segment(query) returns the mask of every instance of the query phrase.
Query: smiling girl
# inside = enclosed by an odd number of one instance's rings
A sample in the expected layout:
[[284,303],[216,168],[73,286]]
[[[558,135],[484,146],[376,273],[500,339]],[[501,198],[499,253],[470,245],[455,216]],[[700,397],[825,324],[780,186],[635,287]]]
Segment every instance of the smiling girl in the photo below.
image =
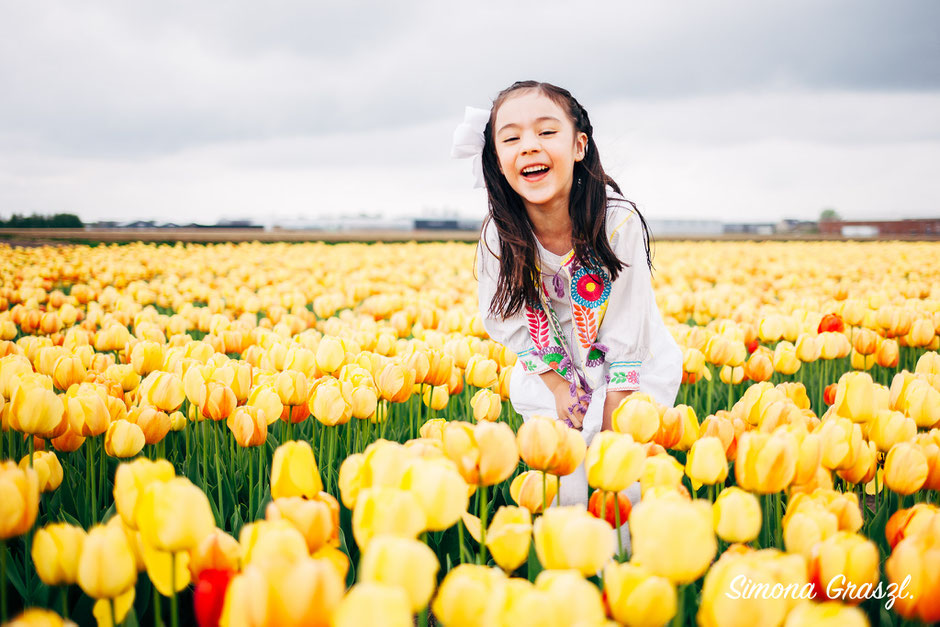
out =
[[[682,353],[663,324],[652,290],[649,233],[645,220],[602,167],[587,112],[568,91],[547,83],[517,82],[497,96],[490,111],[476,118],[482,134],[482,173],[488,197],[489,210],[478,251],[479,302],[484,326],[490,337],[519,355],[510,380],[510,402],[524,418],[542,414],[563,420],[581,432],[587,443],[601,430],[610,428],[612,411],[631,393],[642,390],[667,407],[674,404],[681,377]],[[587,485],[583,467],[561,481],[559,500],[562,505],[587,502]],[[455,137],[455,144],[473,128],[471,110]]]

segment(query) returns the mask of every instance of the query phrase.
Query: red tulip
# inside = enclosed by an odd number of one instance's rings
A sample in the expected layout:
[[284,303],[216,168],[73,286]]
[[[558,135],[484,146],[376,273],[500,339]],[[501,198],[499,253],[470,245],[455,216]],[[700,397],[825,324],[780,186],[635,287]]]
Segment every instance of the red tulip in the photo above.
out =
[[[593,492],[590,498],[588,506],[588,512],[597,518],[601,518],[601,503],[602,493],[605,502],[604,507],[604,519],[610,524],[612,528],[616,528],[616,515],[614,507],[614,492],[606,492],[598,489]],[[619,521],[622,525],[626,524],[632,510],[632,504],[628,497],[622,491],[616,494],[620,510]]]
[[754,338],[752,341],[746,344],[746,348],[749,354],[755,353],[753,352],[757,350],[759,343],[758,338]]
[[818,327],[818,333],[827,332],[844,332],[844,324],[841,318],[838,314],[826,314],[822,319]]
[[837,394],[838,384],[832,383],[827,386],[824,390],[823,399],[826,405],[832,405],[835,401],[836,396]]
[[199,627],[217,627],[223,610],[226,591],[229,583],[236,573],[230,570],[206,569],[201,572],[195,587],[193,600],[195,613]]

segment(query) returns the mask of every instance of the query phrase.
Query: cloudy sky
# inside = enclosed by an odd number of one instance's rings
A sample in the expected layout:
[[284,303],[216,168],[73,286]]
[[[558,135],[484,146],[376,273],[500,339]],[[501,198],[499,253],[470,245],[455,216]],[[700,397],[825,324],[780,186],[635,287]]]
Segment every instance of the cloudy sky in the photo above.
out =
[[940,2],[900,0],[713,0],[698,3],[619,1],[420,2],[206,1],[0,1],[0,214],[74,212],[86,220],[143,218],[181,221],[249,218],[261,223],[363,213],[390,216],[449,213],[482,218],[486,196],[473,188],[469,162],[449,159],[452,133],[467,104],[487,108],[497,92],[515,80],[534,78],[568,87],[590,112],[605,166],[650,218],[703,218],[763,221],[786,217],[816,218],[823,207],[834,207],[848,219],[940,216]]

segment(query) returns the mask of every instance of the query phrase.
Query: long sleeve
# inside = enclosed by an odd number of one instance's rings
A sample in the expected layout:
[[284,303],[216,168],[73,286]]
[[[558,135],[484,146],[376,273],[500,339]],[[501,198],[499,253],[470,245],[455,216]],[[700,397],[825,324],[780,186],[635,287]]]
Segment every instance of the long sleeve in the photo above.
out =
[[654,301],[641,221],[635,212],[618,203],[608,214],[608,231],[613,251],[619,260],[630,265],[624,267],[612,285],[606,313],[598,332],[598,342],[608,348],[605,358],[609,374],[608,390],[638,390],[640,369],[643,361],[648,356],[651,340],[651,305]]
[[489,312],[490,303],[495,295],[499,270],[499,260],[497,256],[500,252],[499,242],[495,227],[491,222],[487,224],[477,251],[477,266],[479,307],[484,328],[493,340],[507,347],[517,355],[527,373],[538,374],[551,369],[538,355],[534,354],[535,348],[529,329],[530,324],[539,322],[534,320],[536,313],[526,309],[506,319],[494,315]]

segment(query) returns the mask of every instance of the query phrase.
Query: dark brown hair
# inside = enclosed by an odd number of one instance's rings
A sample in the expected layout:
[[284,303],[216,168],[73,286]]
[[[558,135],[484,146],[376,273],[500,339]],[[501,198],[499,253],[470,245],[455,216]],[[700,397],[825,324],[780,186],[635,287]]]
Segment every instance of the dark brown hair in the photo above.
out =
[[[583,159],[574,163],[574,180],[569,197],[569,214],[572,225],[572,241],[575,257],[584,266],[606,268],[613,281],[625,265],[616,257],[608,241],[606,233],[607,185],[622,195],[618,184],[605,173],[600,161],[591,123],[586,110],[567,90],[548,83],[532,81],[521,81],[500,92],[494,101],[484,133],[485,140],[482,157],[484,178],[487,190],[489,211],[481,231],[485,232],[490,222],[495,225],[500,242],[499,273],[496,292],[489,306],[490,314],[504,318],[515,315],[527,304],[539,302],[536,263],[538,253],[532,225],[522,200],[499,169],[493,127],[497,110],[511,96],[522,90],[536,90],[552,100],[568,115],[574,126],[575,133],[582,132],[587,135],[587,145]],[[636,212],[642,223],[648,265],[652,269],[650,250],[650,233],[645,220],[632,202],[626,201]]]

